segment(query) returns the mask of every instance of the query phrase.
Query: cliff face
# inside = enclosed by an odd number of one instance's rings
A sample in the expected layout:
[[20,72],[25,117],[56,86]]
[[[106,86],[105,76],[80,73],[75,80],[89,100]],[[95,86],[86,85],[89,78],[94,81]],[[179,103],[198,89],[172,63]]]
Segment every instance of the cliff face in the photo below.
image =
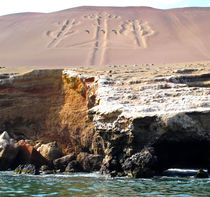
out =
[[97,133],[102,138],[101,143],[104,147],[105,157],[101,170],[104,173],[112,174],[113,176],[125,174],[140,177],[150,176],[172,167],[191,168],[201,167],[209,168],[210,151],[210,103],[209,74],[191,75],[180,74],[176,76],[159,77],[141,80],[134,80],[131,78],[124,80],[118,76],[116,81],[109,77],[100,78],[98,82],[99,88],[96,94],[101,103],[88,112],[94,114],[94,121]]
[[114,176],[130,175],[135,177],[150,176],[172,167],[181,167],[210,168],[210,104],[209,73],[203,73],[194,75],[181,73],[173,76],[147,78],[139,80],[129,77],[125,78],[105,73],[98,75],[95,71],[95,76],[85,71],[57,70],[39,70],[24,75],[1,79],[0,84],[0,130],[6,130],[14,139],[31,139],[32,143],[57,141],[64,154],[86,152],[105,157],[101,166],[101,172],[110,174]]
[[20,76],[12,77],[5,79],[1,79],[0,92],[0,103],[1,107],[0,116],[0,130],[7,130],[11,136],[16,139],[29,139],[35,141],[40,141],[44,142],[57,141],[62,148],[64,153],[71,152],[79,152],[83,150],[91,150],[91,138],[93,134],[93,123],[87,119],[87,114],[88,106],[94,105],[94,101],[89,100],[89,96],[94,92],[96,87],[91,86],[95,79],[93,78],[89,78],[83,79],[71,72],[71,74],[62,70],[39,70]]

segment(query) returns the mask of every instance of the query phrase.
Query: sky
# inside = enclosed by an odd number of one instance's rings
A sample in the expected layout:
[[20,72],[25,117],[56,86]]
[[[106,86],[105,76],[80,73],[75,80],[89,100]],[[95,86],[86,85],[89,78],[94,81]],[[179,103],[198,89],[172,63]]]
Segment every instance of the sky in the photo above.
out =
[[181,7],[210,7],[210,0],[0,0],[0,15],[4,15],[13,13],[26,12],[50,12],[62,10],[74,7],[81,6],[116,6],[120,7],[127,6],[146,6],[164,9],[174,8]]

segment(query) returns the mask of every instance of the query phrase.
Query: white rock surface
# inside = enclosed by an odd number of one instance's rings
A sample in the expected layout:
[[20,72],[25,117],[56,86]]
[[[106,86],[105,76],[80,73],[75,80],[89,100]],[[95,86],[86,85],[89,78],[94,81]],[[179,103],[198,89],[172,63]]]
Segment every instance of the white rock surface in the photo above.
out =
[[121,81],[125,82],[122,76],[121,80],[118,76],[118,81],[115,82],[114,80],[103,75],[98,81],[97,99],[100,100],[100,104],[91,110],[95,110],[96,114],[112,113],[114,111],[118,110],[122,111],[121,115],[127,117],[140,117],[158,115],[171,114],[183,112],[187,112],[202,111],[210,110],[210,87],[190,87],[184,83],[186,81],[180,82],[177,78],[173,77],[173,82],[168,82],[171,81],[171,77],[162,78],[150,80],[144,80],[143,82],[135,83],[130,83],[130,80],[127,80],[127,85],[122,85]]

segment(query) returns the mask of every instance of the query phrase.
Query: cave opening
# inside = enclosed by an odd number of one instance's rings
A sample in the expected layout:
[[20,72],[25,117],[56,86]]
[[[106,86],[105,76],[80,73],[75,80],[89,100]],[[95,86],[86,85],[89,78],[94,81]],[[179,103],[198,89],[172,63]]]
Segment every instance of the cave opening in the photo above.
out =
[[161,173],[166,170],[172,168],[191,169],[208,168],[208,142],[204,140],[187,139],[177,140],[171,141],[173,140],[167,140],[165,139],[160,141],[154,145],[155,153],[157,157],[158,161],[157,170]]

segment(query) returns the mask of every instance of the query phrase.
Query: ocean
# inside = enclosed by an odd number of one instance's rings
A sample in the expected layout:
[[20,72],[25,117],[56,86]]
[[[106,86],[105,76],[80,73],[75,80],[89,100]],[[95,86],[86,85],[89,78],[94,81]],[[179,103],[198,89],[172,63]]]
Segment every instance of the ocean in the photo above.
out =
[[135,179],[126,177],[112,178],[97,173],[80,173],[64,174],[42,175],[17,175],[10,171],[0,172],[0,197],[15,196],[19,197],[30,196],[36,197],[53,196],[65,197],[74,196],[96,196],[100,197],[127,196],[143,196],[150,197],[148,196],[157,197],[167,196],[174,197],[192,197],[202,196],[206,197],[210,196],[210,178],[201,179],[197,179],[192,176],[190,171],[187,176],[181,176],[174,173],[173,175],[161,176],[145,179]]

